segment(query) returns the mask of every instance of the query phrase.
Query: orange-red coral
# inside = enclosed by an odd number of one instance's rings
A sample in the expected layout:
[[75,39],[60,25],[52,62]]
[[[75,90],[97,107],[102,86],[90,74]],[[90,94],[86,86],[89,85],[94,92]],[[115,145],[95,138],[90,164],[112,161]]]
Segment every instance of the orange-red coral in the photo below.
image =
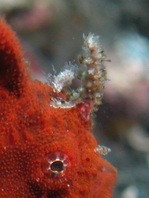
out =
[[[81,109],[83,104],[67,109],[54,108],[50,106],[50,98],[51,88],[48,86],[36,81],[31,81],[28,75],[27,71],[18,42],[15,37],[14,34],[1,18],[0,21],[0,198],[110,198],[112,195],[112,189],[115,181],[116,173],[115,169],[93,150],[97,147],[97,143],[90,131],[91,127],[91,123],[85,119],[82,115]],[[58,163],[53,164],[56,160]]]

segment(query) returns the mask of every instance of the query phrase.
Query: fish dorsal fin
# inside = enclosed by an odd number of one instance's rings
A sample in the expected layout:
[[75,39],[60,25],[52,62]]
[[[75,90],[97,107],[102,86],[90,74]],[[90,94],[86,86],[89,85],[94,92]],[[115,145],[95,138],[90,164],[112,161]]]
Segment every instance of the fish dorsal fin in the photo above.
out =
[[4,20],[0,18],[0,87],[7,89],[7,91],[12,93],[16,95],[16,96],[20,96],[23,92],[24,86],[26,86],[28,76],[26,70],[25,66],[25,62],[22,57],[23,57],[18,40],[15,38],[15,34],[9,27]]

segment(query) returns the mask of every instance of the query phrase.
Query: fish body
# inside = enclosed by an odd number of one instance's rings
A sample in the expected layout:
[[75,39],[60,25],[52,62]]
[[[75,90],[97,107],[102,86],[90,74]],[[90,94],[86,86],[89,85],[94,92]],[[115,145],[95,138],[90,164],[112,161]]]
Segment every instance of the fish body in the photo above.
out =
[[[3,19],[0,19],[0,198],[112,198],[112,191],[116,177],[116,172],[115,168],[102,158],[94,149],[99,145],[91,133],[91,119],[88,117],[92,104],[89,100],[82,103],[78,103],[74,106],[70,108],[56,108],[49,104],[54,94],[50,86],[38,81],[32,81],[29,76],[19,43],[15,36],[14,32],[10,28]],[[61,93],[63,98],[64,93]]]

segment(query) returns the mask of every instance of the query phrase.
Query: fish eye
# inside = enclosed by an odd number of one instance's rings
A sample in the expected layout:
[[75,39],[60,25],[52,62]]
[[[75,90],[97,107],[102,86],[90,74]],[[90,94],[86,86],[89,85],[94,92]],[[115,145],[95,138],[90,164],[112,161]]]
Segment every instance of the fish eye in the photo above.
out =
[[61,152],[52,152],[47,154],[46,154],[43,159],[41,163],[41,169],[45,176],[47,176],[49,178],[54,178],[63,177],[66,173],[70,165],[70,161],[67,155]]
[[52,161],[50,168],[51,166],[51,171],[54,173],[58,173],[64,170],[64,165],[62,161],[58,160],[53,162]]

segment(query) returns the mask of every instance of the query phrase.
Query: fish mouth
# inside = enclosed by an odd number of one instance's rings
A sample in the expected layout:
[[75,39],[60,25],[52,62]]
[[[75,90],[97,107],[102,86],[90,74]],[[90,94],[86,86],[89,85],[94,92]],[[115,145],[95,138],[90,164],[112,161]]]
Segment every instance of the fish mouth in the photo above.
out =
[[56,190],[49,190],[47,194],[47,198],[59,198],[66,197],[67,194],[65,190],[63,189],[58,189]]
[[34,195],[35,197],[40,198],[63,198],[68,196],[68,193],[66,189],[64,188],[51,189],[49,188],[48,190],[48,186],[46,189],[46,187],[42,187],[35,183],[33,183],[29,185],[30,191],[30,193]]

